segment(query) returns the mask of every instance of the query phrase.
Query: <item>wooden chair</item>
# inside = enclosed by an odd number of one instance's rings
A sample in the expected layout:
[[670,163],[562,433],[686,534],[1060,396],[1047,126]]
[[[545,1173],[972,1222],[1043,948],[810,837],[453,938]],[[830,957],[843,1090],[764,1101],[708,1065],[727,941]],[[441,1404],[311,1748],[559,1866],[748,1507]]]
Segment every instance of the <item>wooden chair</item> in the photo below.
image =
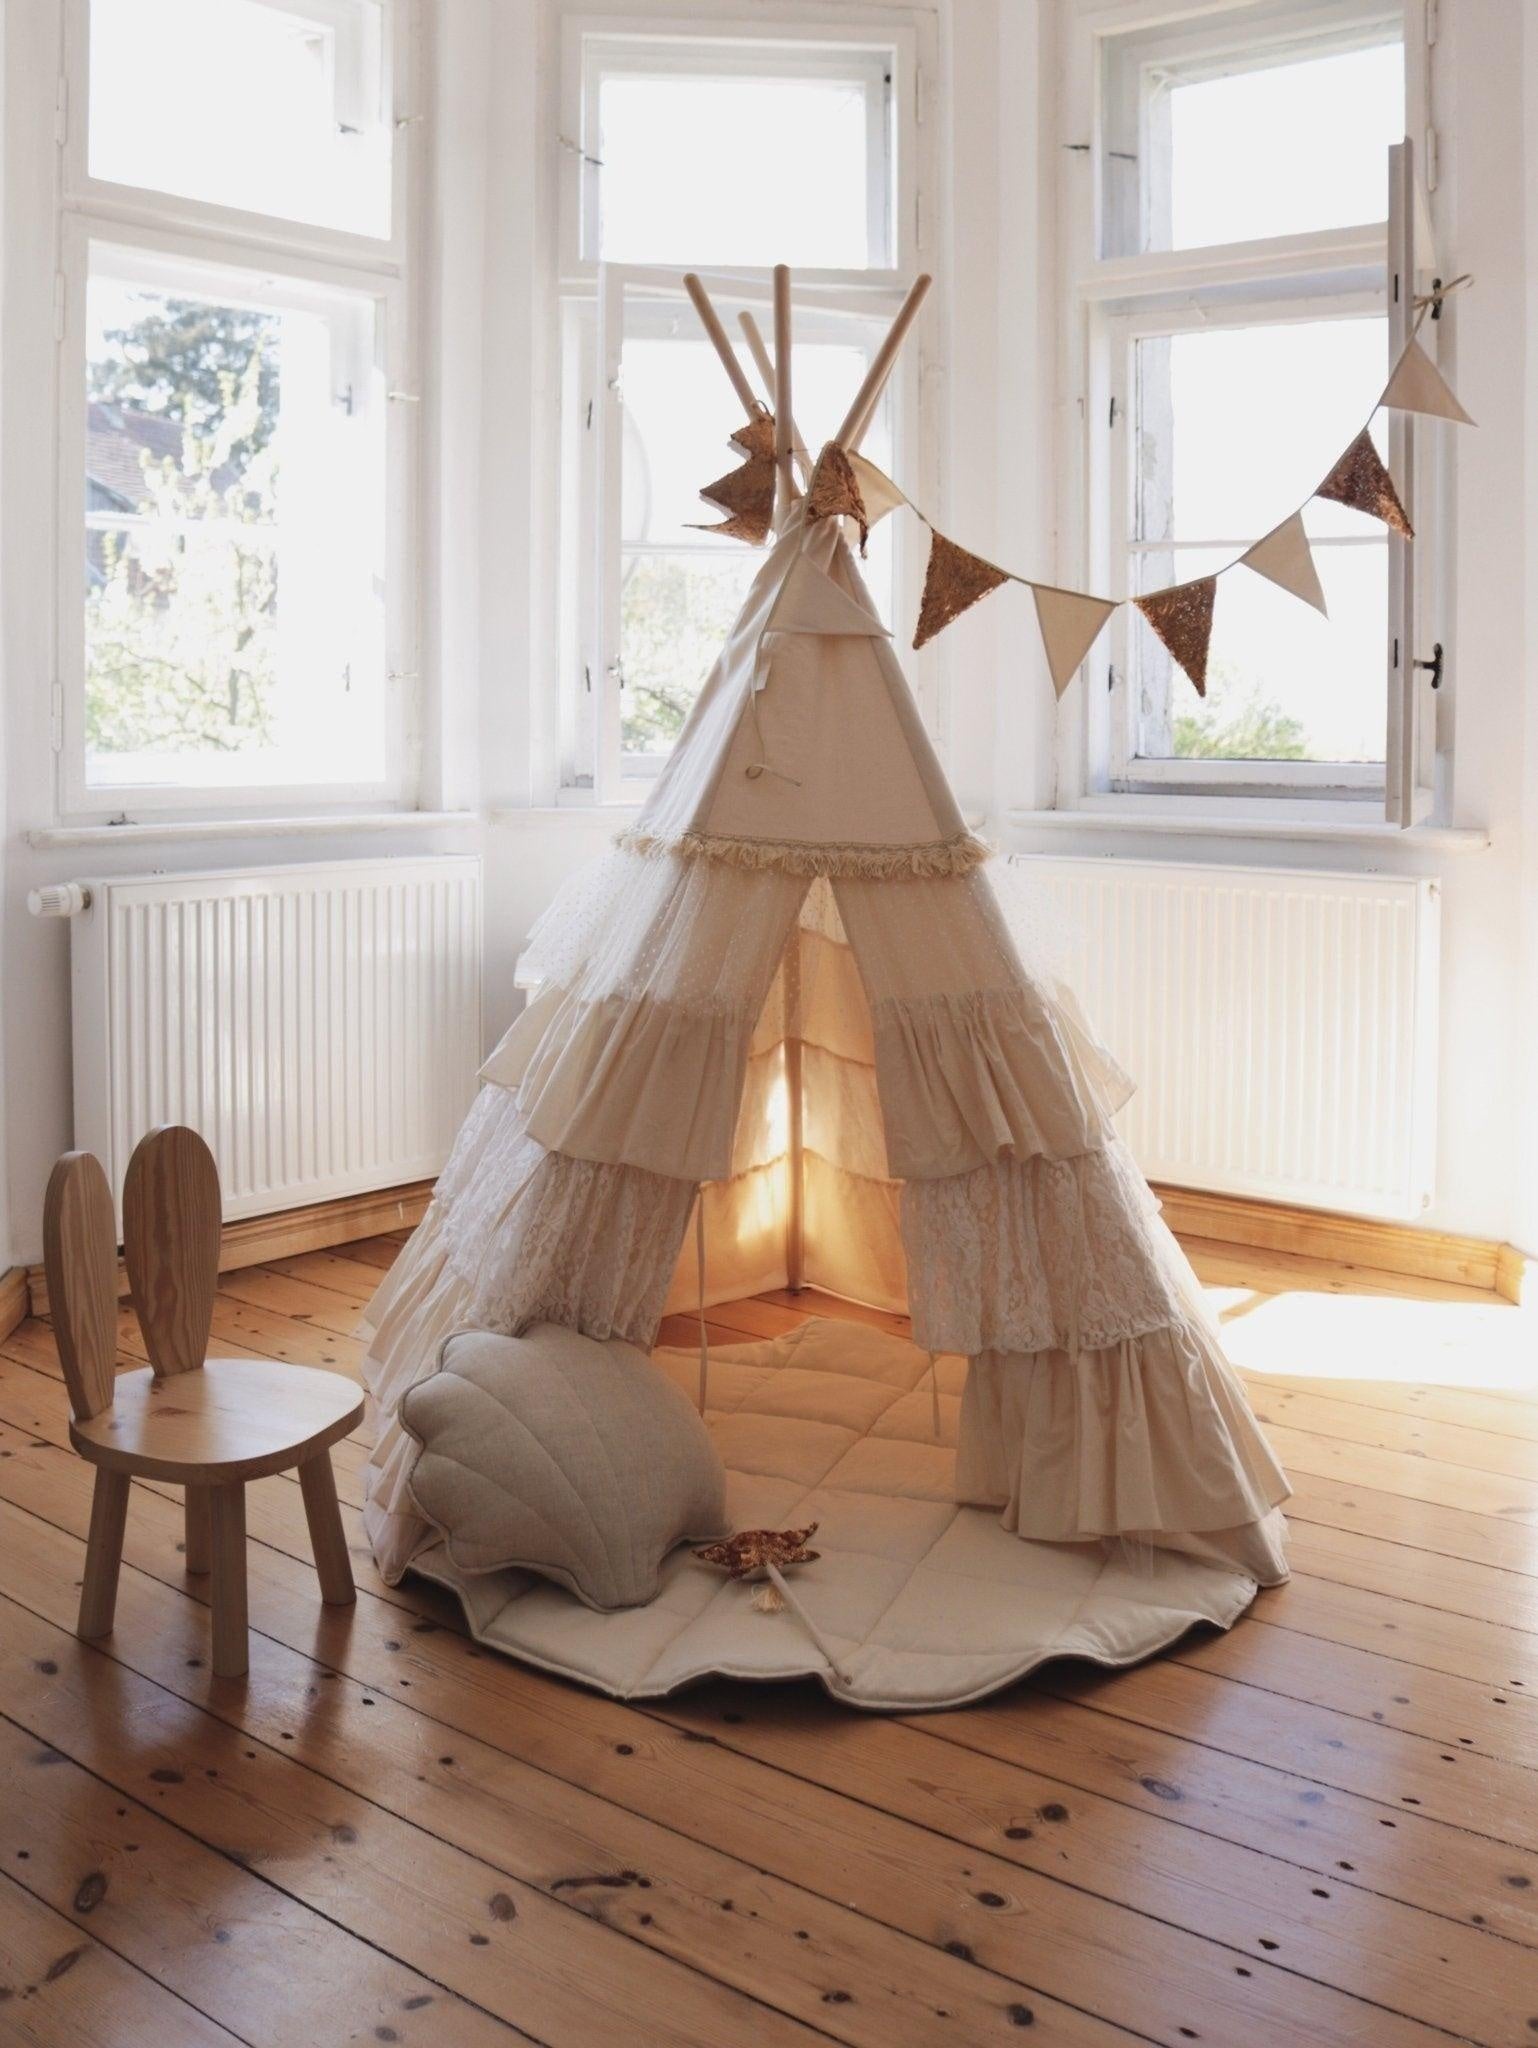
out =
[[101,1165],[91,1153],[71,1153],[58,1160],[47,1188],[44,1223],[45,1261],[51,1311],[73,1412],[70,1440],[96,1473],[77,1634],[88,1641],[111,1632],[131,1476],[154,1478],[184,1486],[187,1571],[212,1573],[212,1667],[217,1676],[240,1676],[248,1665],[244,1487],[246,1481],[297,1467],[324,1601],[348,1605],[355,1592],[328,1449],[360,1421],[364,1406],[360,1388],[338,1373],[274,1361],[206,1358],[217,1276],[222,1208],[216,1166],[205,1142],[189,1128],[167,1127],[148,1133],[132,1155],[124,1186],[124,1253],[131,1293],[151,1365],[122,1375],[115,1372],[117,1312],[116,1239],[111,1193]]

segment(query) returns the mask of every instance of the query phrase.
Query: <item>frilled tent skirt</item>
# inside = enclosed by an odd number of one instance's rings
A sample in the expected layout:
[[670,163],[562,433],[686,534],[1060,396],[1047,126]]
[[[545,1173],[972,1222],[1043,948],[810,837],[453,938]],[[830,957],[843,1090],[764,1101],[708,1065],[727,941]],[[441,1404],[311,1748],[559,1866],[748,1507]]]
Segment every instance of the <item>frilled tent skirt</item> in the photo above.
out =
[[[492,1057],[427,1217],[375,1298],[366,1371],[381,1423],[370,1468],[366,1523],[383,1573],[395,1580],[432,1535],[410,1497],[416,1445],[396,1419],[405,1390],[436,1369],[444,1338],[467,1326],[516,1333],[541,1319],[650,1347],[668,1309],[784,1286],[794,1172],[807,1284],[910,1315],[919,1346],[970,1360],[957,1453],[957,1492],[1029,1539],[1136,1538],[1228,1564],[1264,1584],[1286,1577],[1279,1506],[1289,1491],[1202,1306],[1195,1279],[1110,1122],[1132,1087],[1051,975],[1027,969],[986,868],[891,881],[850,874],[827,880],[654,849],[615,852],[566,886],[535,931],[521,971],[538,992]],[[706,1259],[699,1270],[689,1222],[702,1203]]]

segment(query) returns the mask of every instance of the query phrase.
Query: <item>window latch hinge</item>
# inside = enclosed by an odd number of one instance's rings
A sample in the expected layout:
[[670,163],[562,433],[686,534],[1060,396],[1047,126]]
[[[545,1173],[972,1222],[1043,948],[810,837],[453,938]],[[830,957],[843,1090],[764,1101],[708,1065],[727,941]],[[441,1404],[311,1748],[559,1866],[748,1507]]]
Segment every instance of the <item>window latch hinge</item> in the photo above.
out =
[[1113,394],[1109,400],[1107,420],[1108,428],[1114,429],[1118,416],[1119,406],[1117,397]]
[[1432,659],[1415,659],[1412,663],[1413,668],[1429,671],[1432,690],[1439,689],[1443,680],[1444,658],[1444,646],[1440,641],[1433,643]]

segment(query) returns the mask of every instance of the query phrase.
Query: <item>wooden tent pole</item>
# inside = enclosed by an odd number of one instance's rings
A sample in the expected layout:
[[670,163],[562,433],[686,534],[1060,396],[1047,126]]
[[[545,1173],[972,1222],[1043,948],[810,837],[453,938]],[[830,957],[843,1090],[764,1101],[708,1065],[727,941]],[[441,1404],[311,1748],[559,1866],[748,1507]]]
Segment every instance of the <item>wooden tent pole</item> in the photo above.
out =
[[776,528],[782,528],[784,514],[799,496],[792,465],[791,357],[792,353],[790,275],[788,266],[776,265],[773,274],[774,315],[775,435],[775,453],[777,476]]
[[920,309],[933,281],[930,274],[924,273],[916,279],[874,359],[835,437],[837,444],[847,450],[857,449],[870,423],[901,346]]
[[[775,387],[775,373],[769,353],[759,328],[751,313],[745,310],[739,313],[739,319],[750,353],[761,378],[767,402],[772,406]],[[810,474],[811,459],[792,418],[791,435],[797,465],[804,480]]]
[[785,1077],[787,1096],[787,1162],[786,1255],[787,1287],[794,1293],[804,1288],[805,1225],[804,1220],[804,1146],[802,932],[798,913],[783,960],[785,1031]]
[[693,272],[684,274],[684,286],[749,419],[753,420],[761,415],[762,409],[699,276]]

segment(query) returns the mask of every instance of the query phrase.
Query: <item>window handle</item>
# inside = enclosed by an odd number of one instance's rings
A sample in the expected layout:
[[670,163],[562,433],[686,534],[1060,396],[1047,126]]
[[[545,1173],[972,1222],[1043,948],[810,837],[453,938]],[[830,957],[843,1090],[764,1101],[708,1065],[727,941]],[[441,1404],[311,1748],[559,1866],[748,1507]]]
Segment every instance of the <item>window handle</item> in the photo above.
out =
[[1412,664],[1414,668],[1430,671],[1432,690],[1439,689],[1443,680],[1444,657],[1443,644],[1439,641],[1434,643],[1431,660],[1415,659]]

